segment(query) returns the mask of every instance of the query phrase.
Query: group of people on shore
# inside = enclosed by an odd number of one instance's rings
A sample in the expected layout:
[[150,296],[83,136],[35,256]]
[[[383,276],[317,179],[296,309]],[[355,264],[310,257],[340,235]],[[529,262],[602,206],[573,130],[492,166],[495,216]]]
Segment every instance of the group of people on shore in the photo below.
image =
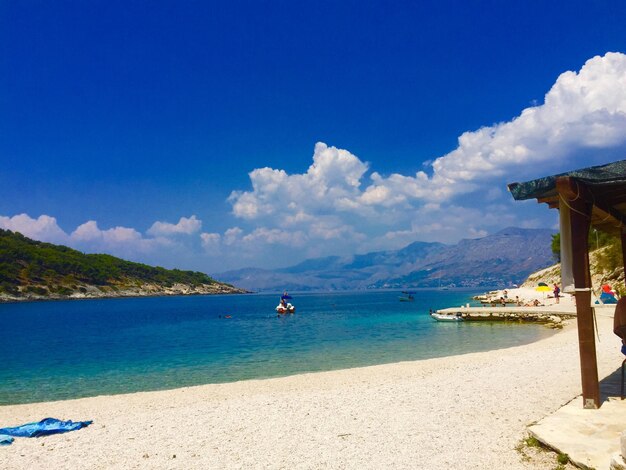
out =
[[[514,301],[510,301],[507,297],[502,296],[499,300],[499,304],[504,307],[509,303],[515,306],[533,307],[544,306],[538,299],[534,299],[525,303],[520,300],[519,296],[516,296]],[[557,302],[558,304],[558,299]]]
[[[490,304],[493,306],[499,305],[504,307],[508,305],[520,307],[535,307],[544,306],[546,302],[543,302],[537,298],[521,299],[519,295],[516,295],[514,299],[509,297],[509,292],[505,288],[499,298],[491,298]],[[553,283],[552,296],[548,296],[548,298],[553,298],[555,304],[560,304],[561,290],[557,283]],[[545,284],[541,285],[545,287],[544,291],[551,289]]]
[[[558,307],[559,310],[575,307],[576,299],[574,295],[563,295],[560,285],[555,282],[549,284],[542,282],[536,287],[519,287],[515,286],[507,290],[489,292],[482,296],[476,296],[474,300],[480,300],[482,304],[494,307],[500,306],[521,307],[537,307],[563,305]],[[592,302],[596,304],[616,304],[620,298],[619,293],[607,284],[602,284],[599,295],[593,291]],[[535,297],[539,291],[542,297]]]

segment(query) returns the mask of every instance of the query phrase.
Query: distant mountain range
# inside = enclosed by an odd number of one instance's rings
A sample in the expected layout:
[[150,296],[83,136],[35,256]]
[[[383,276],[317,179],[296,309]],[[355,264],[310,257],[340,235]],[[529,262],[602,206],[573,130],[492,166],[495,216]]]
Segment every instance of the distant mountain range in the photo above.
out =
[[494,234],[478,239],[464,239],[454,246],[437,243],[415,242],[399,250],[383,251],[345,257],[333,256],[307,260],[294,266],[273,270],[249,268],[219,273],[215,277],[242,288],[259,291],[296,290],[341,290],[387,288],[449,287],[496,287],[522,283],[529,274],[553,264],[551,249],[551,236],[556,232],[545,229],[508,228]]

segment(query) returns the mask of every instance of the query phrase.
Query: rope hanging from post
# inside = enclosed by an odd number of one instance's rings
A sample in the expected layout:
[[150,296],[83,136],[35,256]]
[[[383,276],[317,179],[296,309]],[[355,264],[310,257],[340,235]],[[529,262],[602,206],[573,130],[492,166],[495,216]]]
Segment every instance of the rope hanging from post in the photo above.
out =
[[[573,202],[577,200],[581,197],[581,193],[580,188],[578,183],[575,179],[574,182],[576,185],[576,197],[570,200],[568,200],[564,197],[562,193],[558,192],[559,201],[562,201],[570,210],[575,212],[591,220],[591,215],[586,214],[572,207],[568,202]],[[621,220],[617,219],[611,214],[607,212],[607,216],[594,225],[598,225],[602,224],[608,220],[613,219],[617,220],[618,224],[617,225],[613,224],[615,228],[621,229],[625,227],[625,224]],[[592,206],[596,206],[594,196],[591,192],[591,202]]]
[[[563,196],[560,192],[559,194],[559,200],[563,202],[570,210],[577,213],[590,220],[592,220],[590,216],[576,209],[574,209]],[[570,201],[569,202],[572,202],[578,199],[578,195],[576,198]]]

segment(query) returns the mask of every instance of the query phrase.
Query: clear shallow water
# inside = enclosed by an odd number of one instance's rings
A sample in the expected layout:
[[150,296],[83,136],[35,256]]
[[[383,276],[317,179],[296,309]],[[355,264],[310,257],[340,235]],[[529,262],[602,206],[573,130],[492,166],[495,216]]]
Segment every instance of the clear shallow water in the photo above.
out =
[[192,385],[291,375],[304,372],[330,370],[496,349],[532,342],[553,333],[540,325],[473,322],[437,323],[429,317],[427,310],[465,304],[475,292],[425,290],[416,292],[415,302],[398,302],[399,292],[385,291],[294,295],[297,314],[277,318],[273,309],[279,301],[277,295],[198,296],[0,304],[0,405],[170,388]]

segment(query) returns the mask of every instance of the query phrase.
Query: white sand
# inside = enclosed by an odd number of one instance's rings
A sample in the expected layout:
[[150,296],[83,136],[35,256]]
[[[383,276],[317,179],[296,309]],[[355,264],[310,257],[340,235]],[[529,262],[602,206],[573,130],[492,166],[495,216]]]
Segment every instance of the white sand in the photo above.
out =
[[[534,288],[526,287],[515,288],[505,289],[507,292],[508,299],[514,299],[518,298],[523,305],[537,299],[542,305],[554,307],[558,305],[559,309],[566,311],[570,310],[575,311],[575,303],[573,295],[561,293],[558,304],[557,303],[552,291],[546,292],[542,292],[538,291]],[[498,299],[504,295],[504,290],[500,290],[489,296],[489,298]]]
[[[95,420],[89,428],[65,434],[35,439],[17,438],[13,445],[0,448],[0,468],[195,468],[228,469],[246,468],[307,469],[500,469],[555,468],[554,457],[550,455],[525,463],[514,447],[526,436],[526,426],[552,412],[581,392],[576,327],[572,324],[551,337],[529,345],[509,349],[444,358],[330,372],[300,375],[286,378],[194,387],[160,392],[152,392],[45,403],[0,407],[0,426],[17,425],[50,416],[62,419]],[[601,339],[597,349],[602,378],[622,364],[618,338],[611,333],[612,318],[598,317]]]

